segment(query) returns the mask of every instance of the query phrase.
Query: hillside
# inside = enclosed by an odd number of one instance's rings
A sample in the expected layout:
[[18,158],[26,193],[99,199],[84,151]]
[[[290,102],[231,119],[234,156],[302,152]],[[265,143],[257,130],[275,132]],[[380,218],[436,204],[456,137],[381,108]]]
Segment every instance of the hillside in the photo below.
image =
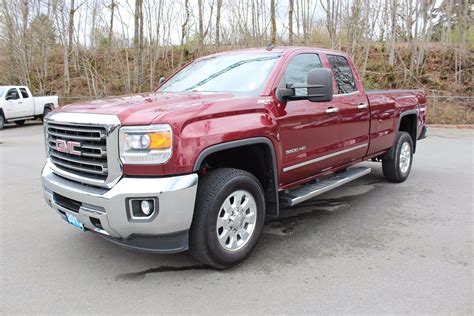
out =
[[[218,51],[241,48],[237,46],[206,47],[202,52],[188,48],[167,47],[156,50],[145,49],[143,56],[143,79],[140,87],[134,87],[133,82],[134,70],[133,51],[125,49],[99,49],[94,51],[82,50],[77,52],[70,67],[71,85],[68,95],[64,75],[63,52],[59,46],[52,49],[44,62],[47,66],[46,72],[41,66],[31,69],[29,74],[32,91],[36,94],[59,94],[61,105],[108,95],[116,95],[153,90],[161,76],[168,76],[181,66],[194,58]],[[430,104],[433,108],[429,113],[429,123],[450,124],[473,124],[474,120],[472,108],[474,99],[470,98],[474,95],[473,74],[474,56],[472,48],[466,58],[467,63],[463,65],[461,74],[457,76],[454,71],[455,51],[451,47],[437,43],[430,45],[422,67],[416,74],[409,70],[410,50],[406,44],[398,44],[396,50],[398,58],[392,67],[387,64],[388,55],[383,45],[375,43],[370,46],[364,73],[364,59],[363,52],[355,50],[354,61],[362,76],[366,89],[397,89],[424,88],[430,98]],[[0,56],[0,85],[22,83],[9,81],[9,67],[6,56]]]

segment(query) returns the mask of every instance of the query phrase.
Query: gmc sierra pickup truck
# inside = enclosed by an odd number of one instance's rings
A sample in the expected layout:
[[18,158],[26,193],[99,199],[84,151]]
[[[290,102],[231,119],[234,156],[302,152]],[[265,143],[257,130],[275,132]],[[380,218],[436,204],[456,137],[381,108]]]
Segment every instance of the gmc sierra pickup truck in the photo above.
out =
[[189,250],[195,259],[216,268],[227,268],[244,260],[255,246],[262,232],[266,217],[277,217],[281,207],[291,207],[369,173],[372,169],[354,165],[365,160],[380,161],[387,181],[402,183],[409,175],[418,141],[426,136],[425,118],[426,98],[423,90],[366,92],[350,58],[341,52],[292,46],[231,51],[200,58],[188,64],[162,83],[156,92],[116,97],[66,106],[48,115],[45,126],[47,160],[42,173],[45,200],[64,220],[84,231],[91,231],[117,244],[133,249],[158,253],[171,253]]
[[50,112],[58,107],[58,96],[46,96],[34,97],[27,86],[0,86],[0,130],[3,129],[5,123],[13,122],[19,125],[24,124],[26,120],[33,119],[42,119]]

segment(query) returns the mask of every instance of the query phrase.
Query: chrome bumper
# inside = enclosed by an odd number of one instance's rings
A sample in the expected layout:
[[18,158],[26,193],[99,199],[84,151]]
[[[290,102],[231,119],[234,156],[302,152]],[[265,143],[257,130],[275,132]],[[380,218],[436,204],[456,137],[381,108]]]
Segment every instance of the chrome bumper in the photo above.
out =
[[[109,189],[87,186],[60,177],[53,173],[49,162],[47,162],[42,172],[43,191],[47,203],[66,221],[66,213],[72,214],[89,230],[93,231],[114,242],[124,246],[141,250],[159,252],[173,252],[187,250],[187,234],[192,222],[198,179],[198,174],[158,178],[130,178],[124,177]],[[158,202],[157,215],[147,219],[132,219],[126,204],[128,198],[156,198]],[[161,235],[167,240],[166,245],[161,248],[150,240]],[[77,208],[74,210],[65,205],[63,196]],[[169,236],[176,244],[169,244]],[[140,245],[140,240],[146,240],[145,245]],[[57,196],[61,196],[62,202],[58,201]]]

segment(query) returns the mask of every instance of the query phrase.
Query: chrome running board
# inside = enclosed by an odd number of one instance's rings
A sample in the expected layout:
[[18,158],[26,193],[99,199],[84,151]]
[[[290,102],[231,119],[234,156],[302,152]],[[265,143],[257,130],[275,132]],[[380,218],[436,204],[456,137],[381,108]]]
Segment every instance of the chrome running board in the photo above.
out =
[[364,167],[355,167],[342,172],[338,173],[331,177],[315,183],[303,185],[294,190],[280,193],[280,205],[286,207],[291,207],[312,198],[336,188],[370,173],[372,168]]

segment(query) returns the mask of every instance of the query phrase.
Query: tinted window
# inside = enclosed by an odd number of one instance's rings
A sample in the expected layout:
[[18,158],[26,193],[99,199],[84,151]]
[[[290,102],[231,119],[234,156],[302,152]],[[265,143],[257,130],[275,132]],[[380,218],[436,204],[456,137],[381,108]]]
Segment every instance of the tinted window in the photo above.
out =
[[338,94],[345,94],[357,91],[354,76],[348,62],[346,58],[342,56],[332,55],[327,55],[329,63],[330,63],[338,89]]
[[227,54],[212,56],[195,61],[180,71],[161,87],[158,91],[171,92],[195,91],[204,92],[235,92],[250,93],[258,95],[266,82],[266,79],[280,55],[273,53],[255,54],[257,53],[241,53],[239,54]]
[[11,97],[13,93],[17,92],[15,93],[17,93],[17,98],[14,99],[18,99],[19,98],[17,89],[15,88],[11,88],[13,89],[8,90],[6,97]]
[[[294,57],[289,64],[285,72],[284,77],[284,84],[288,83],[300,85],[307,85],[307,76],[309,71],[316,68],[322,68],[322,65],[318,55],[316,54],[301,54]],[[298,96],[307,95],[307,88],[300,88],[295,90],[295,95]]]
[[23,98],[27,98],[29,97],[27,92],[25,88],[20,88],[20,91]]

